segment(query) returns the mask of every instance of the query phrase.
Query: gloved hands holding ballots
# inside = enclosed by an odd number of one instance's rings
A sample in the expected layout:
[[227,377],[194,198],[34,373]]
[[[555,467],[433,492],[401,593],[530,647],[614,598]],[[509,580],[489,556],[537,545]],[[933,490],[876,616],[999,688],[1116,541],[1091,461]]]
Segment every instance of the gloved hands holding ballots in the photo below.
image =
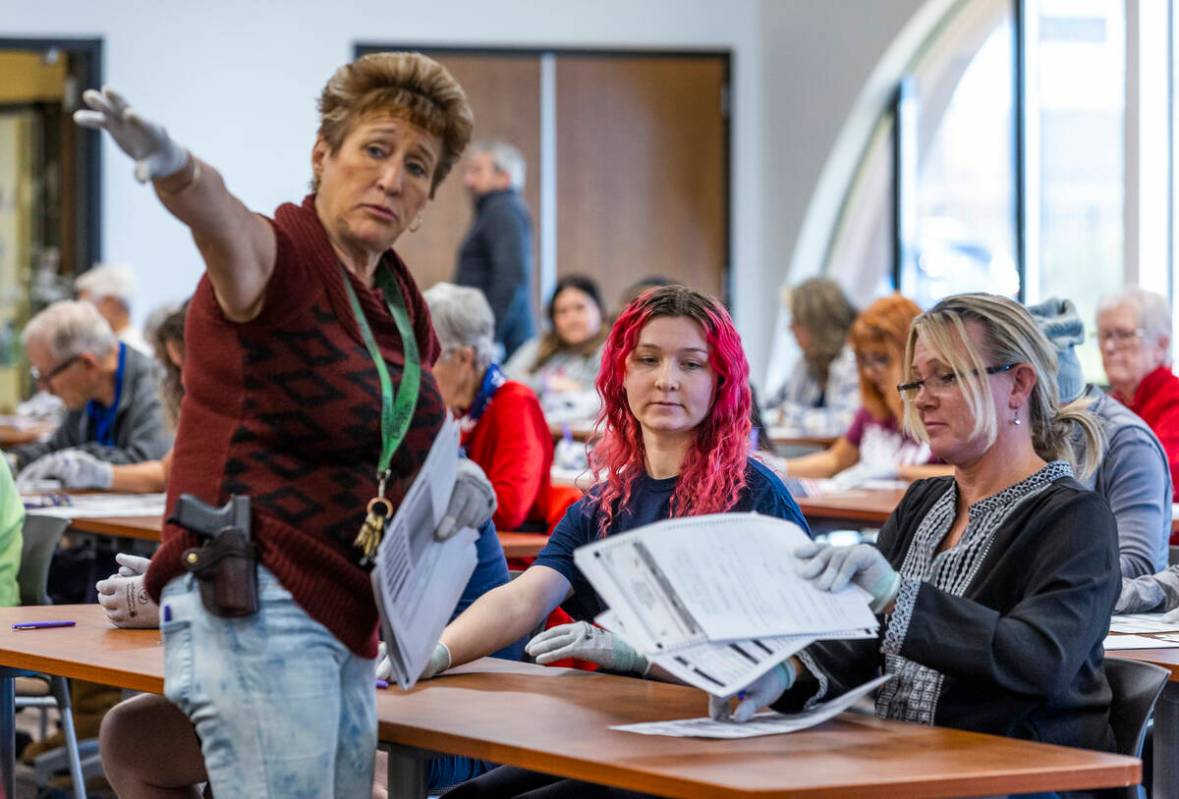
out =
[[868,592],[872,598],[870,606],[873,613],[881,613],[894,601],[900,586],[900,577],[880,551],[868,544],[840,547],[810,542],[801,546],[794,553],[801,562],[797,572],[803,577],[814,582],[817,588],[834,592],[842,590],[850,581]]
[[83,489],[89,488],[109,489],[113,482],[113,469],[111,464],[102,461],[85,451],[71,448],[61,450],[42,456],[25,467],[17,477],[17,484],[22,485],[30,485],[42,480],[57,479],[64,488]]
[[106,612],[108,618],[115,626],[123,628],[151,628],[159,626],[159,606],[148,596],[144,583],[144,576],[150,563],[149,559],[121,553],[115,556],[120,567],[117,573],[97,583],[98,600]]
[[455,482],[444,517],[435,531],[435,537],[439,540],[445,540],[459,530],[466,528],[477,529],[492,518],[497,506],[494,489],[479,466],[467,458],[459,458]]
[[134,173],[137,180],[143,184],[151,179],[167,177],[181,170],[190,157],[189,153],[173,141],[163,127],[142,117],[111,86],[105,86],[101,92],[91,89],[84,92],[82,99],[89,110],[79,110],[74,113],[75,122],[83,127],[106,130],[118,146],[136,162]]
[[610,632],[586,622],[582,621],[556,626],[542,632],[530,640],[525,647],[526,653],[534,658],[538,664],[546,664],[567,658],[574,658],[595,663],[609,670],[621,672],[631,672],[646,675],[650,668],[650,663],[621,638]]
[[770,705],[774,702],[793,685],[796,675],[791,663],[787,661],[776,666],[737,694],[726,697],[709,696],[709,716],[716,720],[742,723],[750,720],[759,709]]

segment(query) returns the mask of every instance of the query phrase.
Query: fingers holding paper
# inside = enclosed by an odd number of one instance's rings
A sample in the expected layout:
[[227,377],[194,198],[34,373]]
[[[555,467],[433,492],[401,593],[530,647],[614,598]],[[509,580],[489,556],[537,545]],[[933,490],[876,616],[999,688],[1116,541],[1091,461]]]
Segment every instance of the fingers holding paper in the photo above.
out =
[[709,715],[713,720],[741,723],[747,722],[762,708],[770,705],[783,695],[793,684],[796,678],[794,666],[788,661],[776,666],[739,693],[725,697],[709,696]]

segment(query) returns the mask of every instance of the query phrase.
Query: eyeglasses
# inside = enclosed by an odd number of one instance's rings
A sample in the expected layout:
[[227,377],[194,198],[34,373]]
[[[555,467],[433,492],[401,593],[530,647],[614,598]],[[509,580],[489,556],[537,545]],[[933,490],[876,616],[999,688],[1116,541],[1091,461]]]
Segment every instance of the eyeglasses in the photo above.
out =
[[1112,328],[1114,329],[1100,330],[1093,334],[1098,341],[1100,347],[1104,348],[1108,343],[1112,343],[1115,349],[1119,349],[1129,346],[1132,341],[1144,337],[1145,331],[1140,328],[1132,329]]
[[[942,396],[955,387],[959,376],[951,371],[946,373],[903,384],[897,386],[898,391],[905,399],[914,399],[923,387],[933,396]],[[1017,366],[1017,362],[1000,365],[990,366],[982,370],[985,374],[990,375],[1006,372]],[[971,374],[978,374],[978,370],[973,370]]]
[[30,367],[30,373],[35,383],[40,386],[48,386],[50,381],[55,377],[67,369],[82,357],[80,354],[69,358],[57,366],[52,369],[47,373],[43,374],[34,366]]
[[858,367],[865,370],[874,368],[883,369],[887,368],[892,362],[892,357],[887,354],[866,354],[856,353],[855,358]]

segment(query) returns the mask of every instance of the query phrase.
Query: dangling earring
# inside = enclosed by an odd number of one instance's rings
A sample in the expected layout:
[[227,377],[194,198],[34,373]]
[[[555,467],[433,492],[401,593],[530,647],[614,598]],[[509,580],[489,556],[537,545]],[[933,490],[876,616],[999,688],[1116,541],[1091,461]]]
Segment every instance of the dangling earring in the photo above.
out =
[[415,233],[420,229],[422,222],[422,217],[420,212],[408,228],[411,233]]
[[1023,423],[1019,417],[1018,409],[1013,410],[1013,415],[1011,419],[1011,423],[1015,425],[1020,425]]

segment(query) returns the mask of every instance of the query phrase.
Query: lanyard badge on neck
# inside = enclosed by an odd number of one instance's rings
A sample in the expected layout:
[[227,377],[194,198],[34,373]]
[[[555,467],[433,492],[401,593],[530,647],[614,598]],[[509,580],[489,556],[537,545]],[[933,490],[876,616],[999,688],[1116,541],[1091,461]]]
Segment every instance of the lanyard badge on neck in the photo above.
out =
[[421,374],[420,355],[401,291],[388,269],[377,268],[376,283],[381,288],[401,339],[405,358],[399,389],[395,394],[386,363],[375,340],[361,305],[346,270],[342,276],[352,310],[366,347],[377,371],[381,390],[381,433],[382,445],[377,467],[377,494],[368,504],[364,521],[353,545],[363,551],[362,564],[373,559],[393,510],[392,505],[385,495],[392,457],[406,434],[419,394]]

